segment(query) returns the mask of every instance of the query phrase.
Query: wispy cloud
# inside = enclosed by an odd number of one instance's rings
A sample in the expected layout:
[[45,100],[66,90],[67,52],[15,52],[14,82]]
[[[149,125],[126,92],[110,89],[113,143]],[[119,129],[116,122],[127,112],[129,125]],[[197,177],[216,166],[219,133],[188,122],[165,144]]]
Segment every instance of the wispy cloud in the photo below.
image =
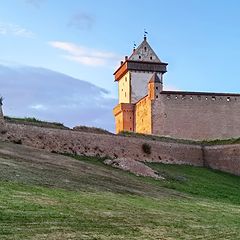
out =
[[118,62],[119,58],[115,53],[106,51],[102,51],[77,45],[69,42],[53,41],[54,42],[49,42],[50,45],[55,48],[60,49],[66,52],[68,54],[63,56],[65,57],[65,58],[79,63],[84,65],[95,66],[114,65],[117,60]]
[[78,29],[83,30],[87,30],[91,29],[95,22],[95,18],[91,15],[86,13],[84,13],[81,12],[74,15],[73,15],[68,24],[68,26],[77,28]]
[[34,34],[30,31],[25,28],[15,24],[7,23],[0,23],[0,35],[10,35],[18,37],[34,38]]
[[45,1],[46,0],[25,0],[26,3],[35,7],[38,8],[40,7],[41,3]]
[[36,105],[31,105],[30,107],[31,109],[40,110],[45,110],[49,109],[45,106],[41,104],[34,104]]

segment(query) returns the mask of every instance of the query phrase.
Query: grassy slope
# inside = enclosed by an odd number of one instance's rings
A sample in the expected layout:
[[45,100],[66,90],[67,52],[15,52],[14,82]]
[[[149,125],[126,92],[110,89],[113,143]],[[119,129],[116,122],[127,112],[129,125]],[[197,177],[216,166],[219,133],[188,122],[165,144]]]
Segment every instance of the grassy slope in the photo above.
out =
[[21,146],[0,143],[0,239],[116,239],[240,239],[240,186],[240,178],[235,176],[205,169],[186,166],[174,166],[158,164],[149,164],[167,177],[165,181],[158,181],[148,178],[136,177],[131,174],[103,165],[100,159],[86,157],[74,159],[54,154],[49,154]]

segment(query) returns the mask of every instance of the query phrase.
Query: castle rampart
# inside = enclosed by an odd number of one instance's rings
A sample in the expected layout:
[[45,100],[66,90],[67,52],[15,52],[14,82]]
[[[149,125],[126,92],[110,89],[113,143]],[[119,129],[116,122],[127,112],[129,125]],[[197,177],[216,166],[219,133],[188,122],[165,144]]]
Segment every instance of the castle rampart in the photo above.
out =
[[[139,161],[144,161],[159,162],[171,164],[187,164],[195,166],[204,166],[238,175],[240,175],[240,144],[230,145],[205,146],[194,144],[186,144],[174,142],[166,142],[134,137],[126,137],[118,135],[97,134],[81,132],[70,130],[46,128],[41,127],[17,124],[10,123],[6,123],[6,132],[0,132],[0,139],[21,144],[51,152],[66,153],[91,156],[108,156],[111,158],[127,158]],[[147,143],[151,148],[151,153],[149,154],[144,153],[142,149],[142,145]]]
[[161,92],[160,98],[153,101],[152,108],[153,114],[152,118],[153,124],[153,134],[160,135],[169,136],[177,138],[192,139],[197,139],[201,140],[210,139],[238,137],[240,136],[240,126],[239,122],[240,116],[240,94],[202,93],[180,92]]

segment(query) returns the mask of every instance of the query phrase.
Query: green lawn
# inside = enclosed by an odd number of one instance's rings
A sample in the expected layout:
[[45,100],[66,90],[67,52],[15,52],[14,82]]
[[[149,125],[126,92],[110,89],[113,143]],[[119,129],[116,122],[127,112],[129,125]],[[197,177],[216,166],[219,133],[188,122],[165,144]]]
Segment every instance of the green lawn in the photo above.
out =
[[0,233],[1,239],[144,239],[240,239],[240,223],[239,206],[232,204],[203,199],[187,197],[187,198],[166,197],[158,198],[144,197],[140,196],[107,192],[77,192],[11,183],[1,182],[0,193]]
[[161,181],[160,185],[171,189],[175,189],[178,191],[188,193],[192,195],[215,200],[223,202],[227,202],[240,205],[240,177],[228,173],[224,173],[219,171],[207,169],[202,167],[195,167],[183,165],[172,165],[156,163],[147,164],[157,171],[163,176],[165,177],[166,181]]
[[[148,164],[165,177],[164,181],[154,180],[149,178],[137,177],[131,174],[103,165],[102,160],[97,158],[81,157],[74,159],[59,155],[51,154],[44,156],[36,151],[30,154],[28,149],[28,159],[22,159],[22,146],[16,146],[17,156],[0,156],[0,239],[24,240],[30,239],[34,240],[97,239],[137,239],[141,240],[150,239],[234,239],[240,239],[240,178],[232,175],[201,168],[186,166],[155,164]],[[50,158],[59,158],[60,163],[54,162]],[[38,154],[41,161],[37,159],[35,154]],[[47,164],[42,159],[48,160]]]

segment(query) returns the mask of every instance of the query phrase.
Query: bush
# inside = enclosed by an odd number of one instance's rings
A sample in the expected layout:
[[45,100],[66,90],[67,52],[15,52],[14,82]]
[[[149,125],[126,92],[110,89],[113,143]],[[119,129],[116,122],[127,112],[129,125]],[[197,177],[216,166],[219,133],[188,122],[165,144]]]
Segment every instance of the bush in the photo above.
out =
[[147,154],[151,154],[151,146],[149,144],[145,143],[143,145],[142,143],[142,148],[143,152]]
[[22,144],[22,140],[20,139],[14,139],[12,142],[15,144]]

